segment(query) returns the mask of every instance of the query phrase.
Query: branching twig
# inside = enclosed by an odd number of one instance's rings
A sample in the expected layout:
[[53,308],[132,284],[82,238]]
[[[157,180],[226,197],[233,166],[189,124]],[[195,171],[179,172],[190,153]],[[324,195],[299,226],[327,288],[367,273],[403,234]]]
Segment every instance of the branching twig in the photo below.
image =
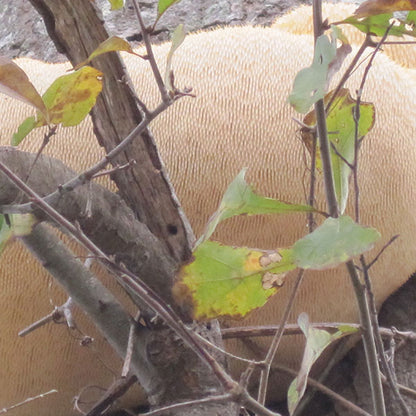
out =
[[[369,372],[369,375],[375,416],[386,416],[385,412],[384,397],[379,374],[379,369],[372,325],[366,297],[364,289],[361,283],[355,265],[351,259],[346,264],[354,289],[358,305],[361,324],[363,328],[363,340]],[[332,217],[337,218],[339,213],[333,177],[330,150],[326,124],[326,113],[322,98],[315,105],[317,128],[321,154],[321,158],[324,172],[324,182],[325,192],[329,213]],[[313,0],[313,6],[315,39],[321,34],[322,20],[320,0]]]
[[150,41],[149,35],[144,23],[141,12],[140,11],[140,7],[137,0],[133,0],[132,2],[138,19],[143,40],[145,45],[148,58],[152,70],[160,92],[163,103],[169,103],[171,100],[167,91],[159,70],[156,63]]
[[[238,338],[257,337],[274,336],[279,327],[275,325],[271,325],[269,326],[258,326],[238,327],[224,328],[221,330],[223,339]],[[383,337],[389,338],[393,337],[396,339],[402,339],[416,341],[416,333],[411,331],[398,331],[395,329],[383,328],[379,328],[380,332]],[[341,326],[350,326],[359,330],[361,330],[361,325],[353,323],[333,322],[335,323],[311,323],[310,325],[318,329],[331,330],[336,331]],[[298,324],[287,324],[284,329],[284,335],[296,335],[303,334]]]
[[[152,112],[150,118],[144,118],[142,122],[118,145],[113,149],[103,158],[97,163],[80,174],[76,176],[63,185],[59,187],[59,189],[47,196],[43,198],[45,202],[52,205],[61,197],[63,193],[70,192],[82,185],[87,183],[98,173],[112,160],[123,151],[146,130],[151,121],[167,108],[169,104],[162,103]],[[17,213],[21,214],[33,212],[33,208],[31,203],[25,203],[27,204],[4,206],[2,208],[2,213]]]
[[[71,297],[65,303],[60,306],[54,308],[54,310],[49,314],[38,320],[22,330],[18,334],[19,337],[23,337],[52,321],[59,322],[63,318],[67,319],[67,313],[64,311],[70,307],[70,301]],[[67,320],[68,326],[70,328],[74,328],[74,324],[73,324],[72,320]]]
[[369,305],[372,321],[375,343],[377,348],[379,359],[387,381],[387,383],[392,391],[393,395],[398,402],[404,415],[410,416],[409,410],[404,400],[399,391],[395,377],[390,366],[388,365],[380,333],[378,322],[377,312],[374,295],[372,289],[371,281],[368,272],[368,268],[364,256],[360,255],[360,261],[362,266]]

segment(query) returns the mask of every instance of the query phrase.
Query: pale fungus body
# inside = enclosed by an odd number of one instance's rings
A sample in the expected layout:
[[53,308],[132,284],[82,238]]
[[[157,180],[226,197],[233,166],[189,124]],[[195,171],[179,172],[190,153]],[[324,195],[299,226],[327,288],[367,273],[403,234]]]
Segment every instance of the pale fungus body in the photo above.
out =
[[[214,211],[226,187],[243,167],[249,167],[247,178],[260,193],[297,203],[305,203],[305,178],[308,174],[304,148],[296,133],[297,126],[291,118],[295,115],[287,100],[295,74],[312,61],[313,36],[293,33],[280,29],[276,28],[236,27],[189,35],[174,57],[175,80],[178,86],[192,86],[197,98],[182,98],[150,125],[176,191],[197,236],[201,233],[208,218]],[[49,325],[39,329],[25,338],[17,338],[17,331],[50,312],[51,304],[59,304],[63,299],[43,270],[18,243],[14,241],[0,258],[0,409],[56,387],[59,392],[16,410],[13,415],[39,414],[43,416],[72,415],[71,399],[86,385],[108,385],[114,375],[99,362],[102,360],[117,373],[120,362],[87,322],[78,318],[83,331],[98,338],[93,350],[81,347],[64,326]],[[383,255],[371,270],[378,306],[416,271],[416,168],[416,125],[416,73],[381,55],[376,58],[364,91],[363,99],[375,103],[377,114],[374,128],[362,144],[360,169],[361,211],[362,224],[378,228],[383,238],[371,253],[371,259],[395,233],[401,236]],[[330,321],[356,322],[358,318],[356,304],[345,266],[332,270],[308,273],[293,308],[291,322],[303,311],[315,322]],[[225,243],[270,249],[289,246],[307,232],[306,219],[303,215],[275,217],[266,216],[232,220],[220,227],[214,238]],[[44,152],[54,156],[80,172],[104,155],[94,137],[89,118],[78,127],[60,130]],[[136,57],[123,56],[140,98],[152,109],[159,102],[159,95],[147,63]],[[264,308],[251,314],[247,320],[237,324],[278,324],[293,285],[294,275],[289,275],[284,287]],[[31,109],[8,97],[0,96],[1,144],[6,145],[22,120],[31,113]],[[68,66],[61,64],[52,65],[28,59],[18,59],[16,63],[25,70],[37,88],[43,92],[57,76],[64,74]],[[279,351],[279,361],[297,369],[302,351],[302,339],[298,337],[285,339]],[[42,141],[42,134],[34,132],[20,147],[25,150],[37,151]],[[156,59],[163,65],[170,45],[155,46]],[[248,347],[234,343],[229,345],[234,353],[249,354]],[[356,73],[349,84],[354,92],[361,73]],[[258,341],[257,352],[265,349],[265,342]],[[319,191],[318,203],[323,209],[324,199]],[[282,387],[282,383],[274,383],[274,391]]]

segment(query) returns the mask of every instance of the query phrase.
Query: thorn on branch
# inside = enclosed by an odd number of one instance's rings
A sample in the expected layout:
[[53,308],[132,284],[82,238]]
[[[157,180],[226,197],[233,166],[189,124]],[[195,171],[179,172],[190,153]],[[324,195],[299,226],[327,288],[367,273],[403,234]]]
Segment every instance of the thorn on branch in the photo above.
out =
[[19,337],[23,337],[27,335],[37,329],[51,322],[61,324],[65,321],[69,329],[75,329],[76,325],[72,314],[73,304],[71,298],[68,299],[63,305],[55,307],[53,311],[49,314],[35,322],[31,324],[27,327],[19,332],[18,335]]

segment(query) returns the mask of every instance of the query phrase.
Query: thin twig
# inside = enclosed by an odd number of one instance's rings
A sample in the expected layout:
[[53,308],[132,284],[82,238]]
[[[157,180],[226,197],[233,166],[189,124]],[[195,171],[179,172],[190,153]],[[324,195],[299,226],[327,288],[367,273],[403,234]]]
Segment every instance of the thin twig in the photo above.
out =
[[325,108],[325,111],[328,112],[332,105],[339,92],[343,87],[346,82],[356,67],[360,58],[363,54],[366,48],[372,45],[372,41],[370,36],[366,36],[366,37],[363,43],[352,60],[350,64],[341,78],[336,87],[330,99]]
[[147,56],[156,81],[161,95],[162,101],[165,103],[169,103],[171,100],[168,93],[161,75],[156,63],[153,52],[151,44],[149,35],[144,23],[140,9],[140,7],[137,0],[133,0],[132,2],[138,19],[142,36],[146,49]]
[[[319,382],[308,376],[307,381],[308,385],[313,387],[334,400],[344,407],[354,412],[358,415],[365,416],[371,416],[370,414],[357,406],[340,395]],[[296,371],[287,367],[280,365],[276,365],[272,367],[276,370],[283,372],[291,375],[295,377],[298,375]]]
[[[263,365],[263,362],[258,362],[235,355],[216,345],[212,343],[201,335],[196,332],[194,332],[194,333],[202,343],[206,345],[210,348],[212,348],[232,359],[234,359],[245,363],[250,365],[253,364],[258,366]],[[274,334],[276,331],[275,329]],[[274,327],[277,328],[279,327]]]
[[[257,326],[237,327],[223,328],[221,331],[223,339],[261,337],[270,336],[274,336],[279,327],[276,325],[271,325],[269,326]],[[410,331],[399,331],[394,328],[385,328],[381,327],[379,329],[382,336],[388,338],[394,337],[395,339],[404,340],[416,341],[416,332]],[[348,326],[358,329],[357,331],[361,330],[361,324],[352,323],[334,322],[332,323],[310,323],[314,328],[326,330],[331,330],[335,331],[339,330],[339,327]],[[284,329],[284,335],[296,335],[303,334],[298,324],[287,324]]]
[[[404,414],[410,416],[409,410],[400,394],[394,379],[391,369],[388,365],[386,359],[379,329],[375,299],[371,286],[371,280],[368,272],[369,268],[366,263],[364,255],[360,255],[360,261],[363,275],[366,294],[365,298],[367,299],[369,315],[372,328],[374,345],[378,353],[382,368],[386,375],[390,387]],[[353,173],[355,193],[355,212],[356,222],[360,223],[359,195],[358,174],[358,156],[359,140],[358,133],[359,129],[360,111],[361,98],[363,90],[375,57],[381,46],[387,37],[392,25],[392,23],[387,29],[380,41],[376,46],[367,65],[366,65],[359,89],[357,91],[357,99],[354,111],[355,133],[354,166]],[[382,389],[379,375],[376,380],[378,389]],[[384,250],[384,247],[376,257],[377,259]],[[379,395],[377,400],[381,400],[383,397]],[[382,410],[380,405],[380,411]]]
[[126,353],[125,357],[121,374],[122,377],[127,377],[127,376],[130,371],[130,366],[133,353],[133,347],[134,341],[136,334],[136,326],[139,325],[139,320],[141,315],[139,310],[134,319],[131,323],[130,326],[128,341],[127,346]]
[[[316,176],[316,161],[317,139],[316,132],[312,132],[312,148],[311,157],[310,178],[309,195],[308,202],[311,207],[313,207],[315,203]],[[310,233],[314,230],[315,223],[314,218],[314,214],[315,213],[311,212],[307,214],[308,222],[308,229]]]
[[33,397],[30,397],[21,402],[18,403],[8,407],[0,409],[0,414],[7,413],[17,408],[27,404],[33,401],[44,398],[49,395],[56,393],[58,393],[58,391],[54,389],[51,390],[47,392],[43,393],[42,393]]
[[280,325],[273,338],[264,360],[264,365],[261,369],[260,375],[260,379],[258,395],[258,402],[264,405],[266,398],[267,390],[270,371],[273,360],[276,354],[282,338],[285,326],[286,326],[295,298],[298,292],[300,286],[303,280],[304,272],[306,272],[302,269],[300,269],[296,279],[295,284],[288,300]]
[[145,413],[140,413],[136,416],[155,416],[164,415],[176,412],[179,410],[195,406],[218,403],[225,403],[233,399],[231,394],[224,394],[220,395],[212,396],[201,399],[177,403],[159,408]]
[[[356,268],[352,260],[349,260],[346,264],[354,289],[359,311],[360,321],[363,328],[363,333],[362,335],[369,373],[370,382],[375,416],[385,416],[384,396],[379,375],[379,369],[372,325],[366,297],[364,289],[361,284]],[[339,215],[339,212],[334,183],[332,169],[330,150],[326,124],[326,113],[322,98],[315,105],[316,121],[321,154],[321,158],[324,172],[324,185],[329,214],[336,219]],[[322,27],[321,0],[313,0],[314,28],[315,38],[319,35]]]
[[377,254],[371,262],[366,265],[368,271],[376,262],[383,253],[399,236],[400,235],[395,235],[387,242]]
[[369,374],[369,379],[370,383],[375,416],[386,416],[384,400],[384,395],[381,383],[375,338],[368,302],[365,289],[361,283],[357,271],[353,262],[349,260],[346,264],[354,289],[357,302],[359,306],[360,321],[363,329],[362,335],[363,343]]
[[97,178],[103,176],[109,176],[116,172],[117,172],[131,168],[136,162],[135,160],[130,160],[130,161],[122,165],[118,165],[110,169],[105,170],[94,174],[92,178],[96,179]]
[[127,392],[137,381],[137,377],[134,375],[128,375],[130,376],[120,378],[113,382],[111,386],[106,390],[102,396],[86,414],[85,412],[85,416],[100,416],[107,413],[105,411],[113,405],[115,401],[127,393]]
[[18,336],[23,337],[29,334],[39,328],[47,324],[52,321],[56,323],[60,322],[64,317],[69,328],[75,328],[75,323],[74,325],[73,320],[70,315],[68,320],[68,313],[65,311],[72,307],[71,297],[65,303],[60,306],[55,307],[53,311],[47,315],[40,319],[34,322],[22,330],[18,332]]
[[364,274],[364,278],[371,316],[371,321],[373,326],[374,338],[377,349],[380,362],[388,384],[395,398],[398,402],[404,415],[410,416],[410,412],[404,400],[399,391],[396,380],[391,368],[387,362],[386,356],[384,352],[384,348],[379,329],[375,299],[372,289],[371,281],[368,272],[368,267],[366,264],[364,256],[360,255],[360,260]]

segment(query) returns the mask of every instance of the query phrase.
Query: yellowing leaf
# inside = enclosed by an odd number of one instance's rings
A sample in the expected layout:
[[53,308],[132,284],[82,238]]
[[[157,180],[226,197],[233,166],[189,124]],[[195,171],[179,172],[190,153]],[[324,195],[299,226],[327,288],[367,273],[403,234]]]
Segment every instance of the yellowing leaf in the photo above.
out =
[[342,216],[338,218],[327,218],[324,223],[311,233],[296,242],[293,247],[293,261],[299,267],[306,269],[312,269],[319,270],[337,266],[339,264],[347,261],[354,256],[361,254],[371,249],[376,241],[380,238],[380,234],[376,229],[362,226],[356,223],[349,216]]
[[13,98],[18,99],[32,106],[33,106],[46,116],[47,112],[43,100],[23,70],[17,65],[9,59],[0,56],[0,92],[8,95]]
[[317,39],[313,62],[311,66],[303,69],[296,75],[292,91],[289,97],[289,102],[295,110],[301,113],[306,113],[313,104],[324,97],[328,75],[329,66],[336,56],[336,42],[330,42],[327,36],[323,35]]
[[[329,138],[335,149],[331,148],[331,156],[335,187],[341,215],[344,212],[347,204],[349,187],[349,177],[351,173],[351,168],[344,162],[347,161],[350,165],[354,163],[355,140],[355,122],[353,116],[357,102],[351,96],[347,89],[342,89],[334,101],[327,117],[327,128],[330,133]],[[360,105],[360,117],[358,125],[358,140],[362,139],[373,127],[375,118],[375,109],[373,103],[366,103],[362,102]]]
[[300,370],[298,375],[291,384],[288,391],[288,406],[290,415],[292,415],[304,394],[306,387],[309,374],[313,364],[330,344],[344,336],[348,335],[357,331],[357,329],[344,325],[338,327],[338,331],[332,334],[324,330],[317,329],[312,327],[309,322],[309,318],[306,313],[302,313],[298,319],[298,323],[306,338],[306,345]]
[[124,5],[124,0],[109,0],[109,2],[111,5],[111,10],[116,10],[121,9]]
[[203,234],[196,244],[198,245],[210,238],[210,237],[220,222],[237,215],[281,214],[285,213],[304,212],[316,212],[312,207],[305,205],[290,204],[274,199],[260,196],[254,193],[250,186],[245,182],[245,174],[247,169],[243,169],[237,176],[229,186],[217,210],[210,219]]
[[63,126],[71,126],[79,124],[87,115],[95,103],[98,95],[102,89],[102,83],[101,81],[102,73],[94,68],[86,66],[70,74],[62,76],[55,81],[43,95],[43,99],[50,115],[50,123],[57,124],[62,123]]
[[296,268],[293,263],[291,250],[262,251],[245,248],[235,248],[208,241],[199,246],[195,251],[192,263],[181,267],[173,289],[175,300],[197,320],[210,319],[220,316],[230,316],[234,318],[244,317],[248,312],[263,305],[278,289],[283,284],[285,272]]
[[401,11],[416,10],[416,2],[413,0],[367,0],[360,5],[355,12],[356,15],[360,17],[376,15],[391,13],[397,11]]
[[[331,150],[331,158],[333,170],[334,183],[339,207],[341,214],[345,211],[348,198],[349,188],[349,177],[351,173],[350,166],[354,163],[355,143],[355,123],[353,115],[356,107],[356,101],[352,98],[348,89],[341,89],[334,100],[330,110],[326,119],[329,139],[332,145]],[[361,102],[360,107],[360,117],[358,125],[358,141],[373,128],[375,117],[375,109],[372,103]],[[303,121],[305,125],[314,126],[316,122],[315,112],[313,111],[306,115]],[[334,92],[330,92],[324,97],[324,102],[327,103],[331,100]],[[303,137],[307,142],[307,145],[310,151],[311,144],[308,134],[304,132]],[[317,151],[317,166],[320,167],[320,155]]]
[[134,52],[129,43],[125,40],[121,38],[116,36],[112,36],[101,43],[89,56],[86,60],[78,64],[74,69],[74,71],[88,64],[95,58],[101,55],[109,52],[118,51],[124,51],[135,55],[140,56]]

